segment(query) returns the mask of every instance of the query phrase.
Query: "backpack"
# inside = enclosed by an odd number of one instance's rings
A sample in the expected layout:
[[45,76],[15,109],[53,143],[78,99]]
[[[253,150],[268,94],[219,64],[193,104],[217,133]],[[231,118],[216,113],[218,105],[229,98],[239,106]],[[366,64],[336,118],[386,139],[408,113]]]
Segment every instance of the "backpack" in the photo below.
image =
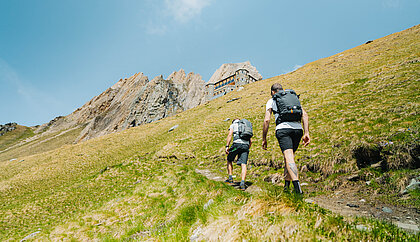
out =
[[281,90],[274,95],[272,100],[276,103],[277,107],[277,111],[272,110],[274,111],[273,112],[278,114],[278,118],[276,120],[276,125],[277,125],[283,122],[290,121],[301,121],[302,113],[302,108],[299,99],[299,97],[294,90],[290,89],[285,89],[287,90]]
[[239,138],[243,140],[249,141],[253,135],[252,123],[246,119],[240,119],[238,123],[238,128]]

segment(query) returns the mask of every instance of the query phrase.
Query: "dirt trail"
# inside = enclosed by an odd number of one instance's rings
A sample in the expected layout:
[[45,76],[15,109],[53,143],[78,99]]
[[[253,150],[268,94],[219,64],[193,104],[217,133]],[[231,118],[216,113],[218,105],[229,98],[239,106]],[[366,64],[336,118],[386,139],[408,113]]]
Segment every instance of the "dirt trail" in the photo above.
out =
[[[222,182],[223,182],[227,179],[221,176],[214,173],[207,169],[195,169],[195,172],[204,176],[211,180]],[[255,185],[254,185],[250,182],[245,182],[246,187],[245,192],[247,192],[253,194],[261,192],[262,190],[261,188]],[[232,186],[237,189],[239,189],[239,182],[235,182],[235,183],[230,186]]]
[[374,198],[364,199],[358,195],[358,188],[349,186],[338,189],[332,194],[324,195],[319,195],[314,197],[306,198],[305,201],[309,203],[314,203],[320,206],[343,216],[349,216],[368,217],[392,223],[401,228],[407,231],[416,233],[420,233],[420,211],[415,208],[404,208],[386,204]]
[[[336,190],[332,195],[321,195],[314,197],[306,198],[305,201],[309,203],[314,203],[321,207],[330,210],[335,213],[348,217],[352,216],[365,217],[370,217],[392,223],[401,228],[407,231],[416,233],[420,233],[420,211],[414,208],[401,208],[384,204],[378,201],[367,201],[361,198],[356,194],[358,189],[354,188],[348,187],[340,190]],[[196,169],[195,171],[209,179],[220,182],[224,182],[226,178],[214,173],[207,169]],[[262,192],[261,188],[248,182],[248,186],[245,192],[254,193]],[[237,189],[239,189],[239,183],[231,185]]]

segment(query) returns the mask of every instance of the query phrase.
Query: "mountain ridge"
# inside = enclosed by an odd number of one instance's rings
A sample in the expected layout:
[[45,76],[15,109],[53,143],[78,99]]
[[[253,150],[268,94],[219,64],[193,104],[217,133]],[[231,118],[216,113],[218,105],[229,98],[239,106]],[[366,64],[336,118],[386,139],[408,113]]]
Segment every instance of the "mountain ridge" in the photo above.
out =
[[198,105],[204,102],[204,92],[198,91],[204,89],[204,82],[199,75],[191,72],[186,75],[184,70],[182,68],[177,72],[173,72],[166,81],[162,76],[158,76],[150,80],[142,73],[137,73],[128,78],[121,79],[112,86],[77,109],[69,115],[57,117],[48,123],[39,126],[35,129],[34,133],[41,133],[45,132],[49,133],[56,132],[78,126],[84,127],[80,135],[76,138],[75,142],[79,142],[106,134],[119,131],[146,123],[156,121],[164,117],[170,116]]
[[[75,140],[75,143],[114,132],[117,132],[146,123],[153,122],[161,119],[195,107],[207,101],[205,93],[205,83],[200,75],[193,72],[186,74],[182,67],[180,70],[172,72],[165,80],[162,75],[156,77],[151,80],[141,72],[137,73],[130,77],[121,79],[109,88],[83,105],[67,116],[60,116],[55,118],[49,122],[35,127],[34,132],[36,134],[46,135],[68,129],[78,127],[83,128],[80,134]],[[237,68],[249,69],[258,79],[262,78],[254,66],[253,67],[249,61],[241,63],[233,63],[223,64],[215,73],[212,78],[221,70],[226,72],[226,68],[230,70]]]

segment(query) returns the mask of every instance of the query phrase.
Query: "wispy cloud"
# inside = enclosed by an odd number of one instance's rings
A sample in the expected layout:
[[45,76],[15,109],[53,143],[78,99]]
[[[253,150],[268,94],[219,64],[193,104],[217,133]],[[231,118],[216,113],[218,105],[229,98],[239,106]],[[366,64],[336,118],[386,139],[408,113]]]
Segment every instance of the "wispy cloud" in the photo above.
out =
[[146,26],[146,30],[148,34],[155,35],[164,35],[167,31],[167,26],[162,24],[157,24],[152,22],[148,22],[150,23]]
[[282,74],[286,74],[287,73],[292,72],[302,67],[302,65],[296,64],[295,64],[292,69],[287,70],[283,69]]
[[294,71],[302,67],[302,65],[300,65],[296,64],[293,68],[293,72]]
[[181,23],[185,23],[189,21],[195,17],[200,15],[203,8],[210,5],[210,0],[165,0],[165,7],[168,12],[176,21]]
[[[0,109],[10,109],[9,105],[18,105],[13,107],[16,113],[9,114],[13,117],[6,117],[11,118],[19,116],[26,116],[21,113],[24,113],[29,115],[38,114],[48,114],[52,106],[58,106],[62,103],[52,96],[48,94],[31,84],[26,82],[22,81],[17,71],[4,60],[0,57],[0,82],[2,86],[6,92],[2,95],[6,95],[6,98],[11,101],[4,106],[0,105]],[[28,123],[28,120],[24,121]]]
[[151,35],[163,35],[176,24],[185,24],[190,22],[197,18],[201,15],[203,9],[211,4],[211,0],[165,0],[157,3],[155,6],[158,6],[154,18],[149,20],[146,28],[146,32]]
[[382,5],[386,8],[399,8],[400,6],[401,1],[399,0],[383,0]]
[[16,71],[5,61],[1,58],[0,59],[0,83],[5,84],[12,84],[15,86],[19,87],[21,82],[19,79],[19,78]]

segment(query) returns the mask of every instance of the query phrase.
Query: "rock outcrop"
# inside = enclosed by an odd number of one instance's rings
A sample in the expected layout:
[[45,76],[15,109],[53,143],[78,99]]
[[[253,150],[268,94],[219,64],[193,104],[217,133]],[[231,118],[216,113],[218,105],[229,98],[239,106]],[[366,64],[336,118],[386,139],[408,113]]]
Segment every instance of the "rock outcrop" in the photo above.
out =
[[3,125],[0,125],[0,136],[1,136],[8,132],[15,130],[17,126],[17,123],[7,123]]
[[167,78],[172,81],[177,85],[182,85],[179,87],[183,90],[178,97],[181,103],[184,103],[184,110],[186,110],[197,106],[205,101],[205,97],[204,93],[205,87],[205,83],[202,78],[199,74],[189,73],[187,76],[184,71],[182,68],[179,72],[174,72]]
[[117,83],[76,110],[68,116],[55,118],[47,124],[42,125],[37,128],[36,132],[53,132],[78,126],[86,126],[77,139],[76,142],[123,130],[128,128],[155,121],[175,114],[197,106],[205,101],[204,90],[205,83],[199,74],[189,73],[187,76],[182,69],[177,72],[173,72],[166,81],[162,76],[155,77],[151,82],[143,73],[136,74],[129,78],[121,79]]

